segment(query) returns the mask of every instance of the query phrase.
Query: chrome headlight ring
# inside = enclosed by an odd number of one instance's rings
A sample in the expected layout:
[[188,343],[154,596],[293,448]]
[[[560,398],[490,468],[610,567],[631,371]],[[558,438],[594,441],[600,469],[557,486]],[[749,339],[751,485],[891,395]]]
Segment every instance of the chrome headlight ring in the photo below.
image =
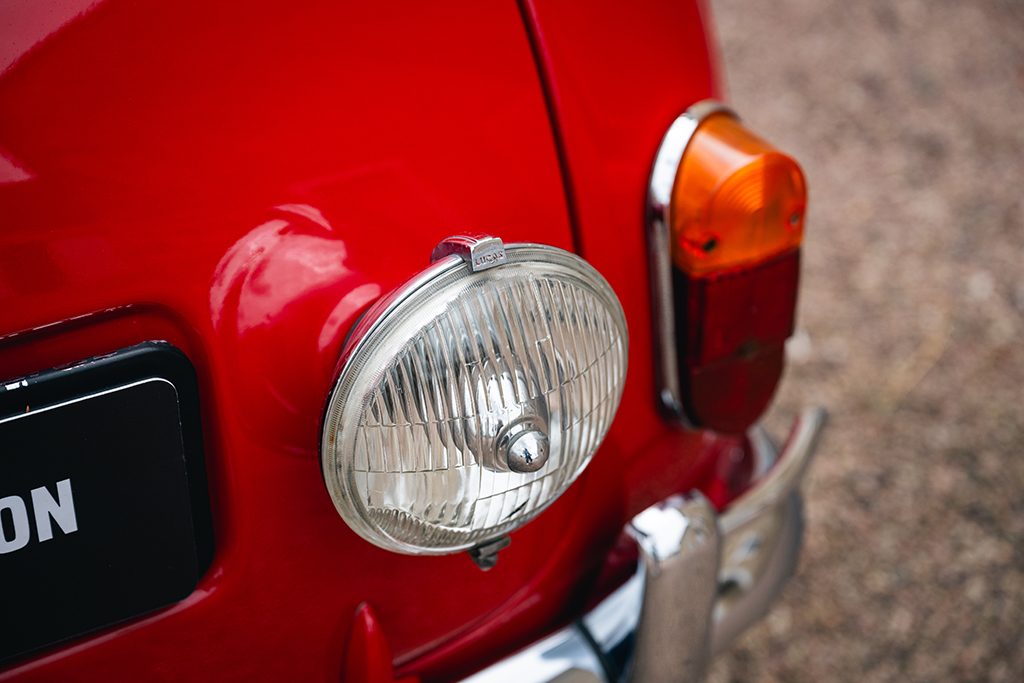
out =
[[626,371],[628,334],[621,304],[604,278],[580,257],[557,248],[535,244],[504,245],[495,238],[457,237],[444,241],[435,252],[434,263],[372,307],[354,329],[342,353],[340,372],[329,399],[320,445],[324,480],[339,514],[363,539],[394,552],[422,555],[444,554],[488,544],[534,518],[563,492],[583,470],[605,436],[620,402]]

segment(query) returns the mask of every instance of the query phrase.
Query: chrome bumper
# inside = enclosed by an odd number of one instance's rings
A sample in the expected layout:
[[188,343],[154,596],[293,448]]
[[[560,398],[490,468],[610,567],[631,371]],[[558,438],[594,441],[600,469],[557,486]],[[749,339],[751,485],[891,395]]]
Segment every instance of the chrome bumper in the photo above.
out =
[[711,658],[730,644],[745,628],[763,616],[795,568],[802,537],[802,501],[799,486],[825,420],[824,410],[808,409],[798,418],[780,455],[760,428],[751,434],[760,482],[720,516],[699,493],[672,497],[638,514],[626,529],[639,546],[640,563],[636,574],[579,621],[465,680],[469,683],[575,683],[636,681],[646,683],[688,682],[701,680]]

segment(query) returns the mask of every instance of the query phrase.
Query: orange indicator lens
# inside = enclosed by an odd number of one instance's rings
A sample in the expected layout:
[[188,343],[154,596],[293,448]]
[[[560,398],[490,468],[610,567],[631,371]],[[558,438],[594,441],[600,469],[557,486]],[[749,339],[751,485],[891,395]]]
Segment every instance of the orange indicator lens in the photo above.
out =
[[802,238],[806,200],[806,188],[803,175],[796,162],[748,131],[729,113],[716,113],[702,122],[687,146],[673,187],[670,214],[673,260],[683,271],[697,276],[755,264],[799,246]]

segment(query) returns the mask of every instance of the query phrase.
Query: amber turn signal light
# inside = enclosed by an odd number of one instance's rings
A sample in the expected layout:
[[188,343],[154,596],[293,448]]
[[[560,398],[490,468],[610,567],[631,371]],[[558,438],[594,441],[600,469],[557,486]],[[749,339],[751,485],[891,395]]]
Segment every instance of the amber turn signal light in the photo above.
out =
[[687,146],[673,186],[669,215],[673,262],[683,271],[696,276],[754,265],[799,246],[802,239],[806,197],[805,178],[796,162],[744,128],[730,112],[722,111],[708,116],[695,130]]
[[770,402],[784,368],[784,343],[794,330],[801,244],[807,203],[805,179],[796,162],[744,128],[731,110],[712,100],[694,104],[670,125],[655,156],[648,194],[648,228],[657,355],[658,400],[669,418],[685,425],[741,435],[759,418]]

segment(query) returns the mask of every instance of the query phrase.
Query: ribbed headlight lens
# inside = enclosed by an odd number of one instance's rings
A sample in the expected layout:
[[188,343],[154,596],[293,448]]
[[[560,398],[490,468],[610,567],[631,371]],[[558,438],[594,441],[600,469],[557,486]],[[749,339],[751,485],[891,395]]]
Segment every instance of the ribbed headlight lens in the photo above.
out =
[[476,273],[456,255],[443,258],[370,310],[345,346],[341,373],[329,401],[321,447],[324,477],[336,507],[348,524],[364,538],[386,549],[413,554],[437,554],[466,549],[498,537],[534,517],[568,487],[587,464],[607,432],[619,404],[625,376],[628,335],[621,306],[607,282],[581,258],[553,247],[508,245],[503,265]]

